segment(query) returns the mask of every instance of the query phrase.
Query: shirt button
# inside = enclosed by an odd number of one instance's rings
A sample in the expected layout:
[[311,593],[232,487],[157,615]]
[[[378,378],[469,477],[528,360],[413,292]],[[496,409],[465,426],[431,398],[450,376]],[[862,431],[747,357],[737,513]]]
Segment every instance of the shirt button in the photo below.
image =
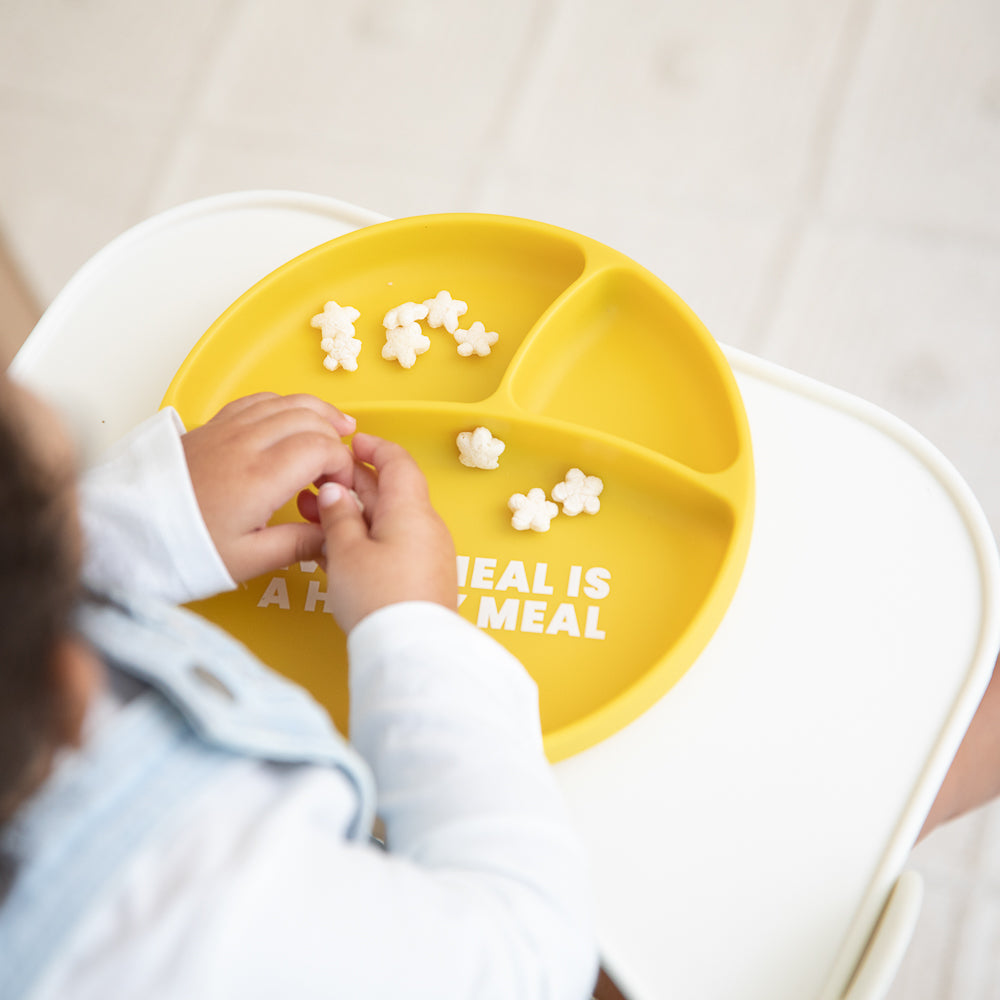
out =
[[236,696],[225,683],[224,683],[212,672],[206,668],[200,665],[195,665],[190,668],[190,672],[193,677],[205,687],[229,702],[236,702]]

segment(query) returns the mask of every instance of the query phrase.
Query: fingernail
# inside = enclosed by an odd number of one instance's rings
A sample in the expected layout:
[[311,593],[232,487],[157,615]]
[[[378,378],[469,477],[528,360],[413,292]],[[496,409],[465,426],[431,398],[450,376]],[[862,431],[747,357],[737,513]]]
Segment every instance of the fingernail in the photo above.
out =
[[344,495],[345,489],[341,484],[333,482],[326,482],[319,487],[317,495],[317,501],[320,508],[329,508],[336,504]]
[[347,421],[356,426],[357,422],[356,418],[351,415],[345,413],[343,416]]

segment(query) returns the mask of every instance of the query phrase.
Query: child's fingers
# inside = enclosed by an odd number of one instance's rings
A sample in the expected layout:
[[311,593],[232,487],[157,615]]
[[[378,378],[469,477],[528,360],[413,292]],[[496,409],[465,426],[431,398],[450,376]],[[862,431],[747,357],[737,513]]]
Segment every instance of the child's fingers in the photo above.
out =
[[325,420],[332,424],[339,433],[345,436],[353,433],[356,428],[356,421],[354,417],[347,414],[332,404],[313,395],[307,394],[292,394],[282,398],[290,405],[312,410]]
[[250,579],[261,574],[281,569],[300,561],[312,561],[320,559],[325,536],[318,525],[305,522],[291,522],[269,526],[245,536],[240,542],[234,553],[236,564],[231,571],[236,579]]
[[354,432],[356,425],[354,418],[343,413],[339,408],[317,397],[303,393],[284,396],[269,392],[261,392],[236,399],[222,407],[209,422],[215,424],[251,425],[265,421],[274,416],[290,412],[311,413],[333,429],[341,436],[346,436]]
[[342,441],[342,435],[332,424],[309,408],[297,408],[285,407],[254,419],[238,429],[239,440],[244,448],[263,450],[279,444],[288,439],[301,434],[320,434],[338,442]]
[[276,393],[268,392],[261,392],[241,397],[226,404],[211,418],[212,422],[232,418],[245,411],[257,404],[266,400],[280,398]]
[[356,458],[373,466],[378,480],[377,492],[378,496],[374,515],[391,517],[411,509],[416,505],[430,507],[429,497],[426,479],[416,462],[405,448],[393,442],[368,434],[356,434],[352,442],[352,448]]
[[313,395],[300,393],[283,396],[264,394],[258,394],[251,405],[241,411],[244,419],[249,420],[262,421],[274,416],[290,412],[313,413],[343,436],[353,433],[356,427],[356,421],[332,404]]
[[[354,490],[361,505],[363,514],[374,509],[377,496],[377,478],[371,468],[353,461],[353,482],[350,488]],[[310,489],[303,489],[297,494],[296,503],[299,514],[304,518],[318,524],[320,519],[318,506],[317,493]],[[342,486],[348,484],[342,479],[338,480],[328,476],[321,476],[314,482],[317,489],[327,482],[340,481]]]
[[308,489],[303,489],[298,494],[296,498],[296,504],[299,514],[305,519],[311,522],[318,524],[320,520],[317,497],[317,494]]
[[359,462],[354,461],[354,476],[353,487],[370,521],[371,514],[376,508],[378,493],[378,477],[372,468]]
[[283,500],[288,499],[308,484],[332,480],[349,487],[353,486],[355,465],[351,451],[337,436],[307,431],[282,439],[264,452],[259,468],[259,474],[268,484],[269,489],[283,494]]
[[333,564],[339,553],[350,546],[368,538],[368,530],[367,525],[354,499],[342,484],[334,482],[326,482],[321,485],[317,494],[317,507],[321,525],[326,541],[326,557],[328,564]]

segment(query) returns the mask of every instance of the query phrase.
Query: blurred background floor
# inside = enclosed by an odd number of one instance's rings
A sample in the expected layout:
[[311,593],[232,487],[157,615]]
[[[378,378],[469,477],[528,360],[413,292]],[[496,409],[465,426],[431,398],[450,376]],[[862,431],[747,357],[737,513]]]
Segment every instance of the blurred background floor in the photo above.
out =
[[17,349],[39,318],[41,308],[32,290],[26,286],[19,269],[4,245],[0,242],[0,366],[6,368]]
[[[330,195],[388,215],[464,210],[524,215],[580,231],[630,255],[676,289],[719,339],[872,400],[912,424],[943,451],[972,485],[994,527],[1000,526],[1000,416],[993,407],[1000,362],[1000,4],[991,0],[677,0],[508,0],[502,5],[453,0],[148,0],[0,0],[0,360],[6,364],[38,313],[85,260],[119,232],[161,209],[208,194],[250,188],[299,189]],[[921,922],[891,997],[895,1000],[979,1000],[1000,997],[1000,807],[990,807],[934,834],[913,856],[928,888]]]

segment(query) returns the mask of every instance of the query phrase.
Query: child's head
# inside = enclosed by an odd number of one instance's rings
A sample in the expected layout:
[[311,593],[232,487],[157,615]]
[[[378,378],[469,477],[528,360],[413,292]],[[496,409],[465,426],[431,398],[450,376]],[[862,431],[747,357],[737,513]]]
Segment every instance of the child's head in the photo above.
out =
[[72,620],[79,593],[79,532],[75,501],[73,458],[66,434],[56,416],[37,399],[0,374],[0,826],[9,819],[19,804],[44,780],[56,749],[77,739],[93,672],[92,659],[72,631]]

